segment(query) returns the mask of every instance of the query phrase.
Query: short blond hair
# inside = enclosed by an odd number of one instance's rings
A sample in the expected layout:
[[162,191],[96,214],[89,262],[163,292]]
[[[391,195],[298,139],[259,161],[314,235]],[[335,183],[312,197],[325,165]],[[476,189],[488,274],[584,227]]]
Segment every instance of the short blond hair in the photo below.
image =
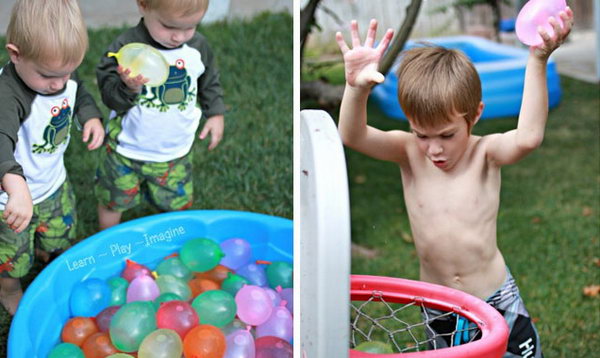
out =
[[136,0],[139,2],[143,2],[149,10],[153,10],[175,12],[186,14],[190,14],[200,12],[206,12],[209,4],[209,0]]
[[60,61],[64,64],[82,62],[88,45],[88,35],[77,0],[17,0],[12,10],[6,36],[7,43],[15,45],[24,58],[38,62],[53,60]]
[[431,128],[451,121],[450,115],[457,113],[463,115],[470,129],[476,121],[479,106],[482,96],[481,84],[479,76],[473,64],[465,54],[460,51],[427,44],[426,45],[413,48],[404,53],[398,72],[398,97],[402,108],[407,117],[416,124],[423,128]]

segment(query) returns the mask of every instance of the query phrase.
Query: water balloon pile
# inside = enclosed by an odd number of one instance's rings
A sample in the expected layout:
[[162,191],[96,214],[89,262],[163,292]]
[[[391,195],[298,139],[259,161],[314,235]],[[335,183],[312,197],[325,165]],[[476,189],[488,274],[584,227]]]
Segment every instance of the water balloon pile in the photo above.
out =
[[107,56],[116,58],[119,65],[131,71],[129,77],[136,77],[140,74],[149,80],[146,84],[152,87],[160,86],[167,80],[169,73],[169,64],[160,52],[151,46],[141,43],[129,43],[121,48],[117,53],[109,52]]
[[77,284],[71,292],[69,301],[71,317],[61,329],[61,342],[52,349],[48,358],[94,358],[98,357],[179,358],[203,357],[208,358],[241,358],[292,357],[293,309],[292,264],[281,261],[252,261],[252,249],[246,240],[238,238],[228,239],[219,244],[211,239],[200,238],[187,241],[178,252],[165,257],[153,270],[142,264],[127,260],[120,275],[109,279],[89,278]]

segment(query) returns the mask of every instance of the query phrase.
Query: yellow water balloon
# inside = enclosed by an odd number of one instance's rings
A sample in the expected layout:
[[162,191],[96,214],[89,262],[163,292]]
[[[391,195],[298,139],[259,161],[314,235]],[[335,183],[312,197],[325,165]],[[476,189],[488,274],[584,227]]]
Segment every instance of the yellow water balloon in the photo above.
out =
[[150,80],[145,84],[152,87],[161,86],[167,80],[169,73],[169,64],[161,53],[151,46],[141,43],[129,43],[121,48],[117,53],[109,52],[107,57],[115,57],[119,65],[131,71],[130,77],[135,77],[141,75]]

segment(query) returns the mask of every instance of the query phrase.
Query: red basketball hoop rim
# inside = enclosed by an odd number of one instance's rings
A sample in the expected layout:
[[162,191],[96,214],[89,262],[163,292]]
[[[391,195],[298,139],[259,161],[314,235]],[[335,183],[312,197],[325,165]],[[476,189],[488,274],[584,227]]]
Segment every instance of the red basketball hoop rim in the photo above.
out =
[[481,331],[481,339],[463,345],[431,351],[389,354],[371,354],[350,349],[350,358],[370,358],[378,356],[403,358],[432,357],[457,358],[476,358],[496,356],[501,357],[506,350],[506,344],[509,332],[507,324],[501,314],[483,300],[458,290],[443,286],[424,282],[405,279],[379,276],[359,275],[351,275],[350,285],[351,301],[366,301],[373,297],[374,293],[381,296],[386,302],[405,304],[416,302],[426,307],[444,311],[454,312],[476,324]]

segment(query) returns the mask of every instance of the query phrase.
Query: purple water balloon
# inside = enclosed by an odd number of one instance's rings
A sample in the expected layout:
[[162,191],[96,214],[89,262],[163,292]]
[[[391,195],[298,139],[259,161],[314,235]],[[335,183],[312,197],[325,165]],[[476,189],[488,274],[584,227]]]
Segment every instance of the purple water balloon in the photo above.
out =
[[286,301],[281,301],[281,306],[275,307],[269,319],[263,323],[257,326],[256,331],[257,338],[267,336],[271,336],[278,337],[286,341],[290,341],[293,337],[293,319],[289,311],[285,306]]
[[251,326],[248,326],[247,329],[239,329],[227,335],[226,338],[227,346],[225,354],[223,358],[255,358],[255,348],[254,339],[252,335],[249,331]]
[[286,307],[293,316],[293,288],[289,288],[281,289],[279,285],[277,291],[278,292],[282,300],[288,301],[287,302]]
[[109,329],[112,318],[117,311],[118,311],[121,306],[110,306],[101,311],[96,317],[96,324],[100,332],[109,332]]
[[133,279],[127,289],[127,296],[126,301],[127,303],[135,301],[152,301],[160,295],[160,291],[158,286],[153,278],[144,274]]
[[266,287],[268,284],[266,273],[264,267],[261,266],[255,263],[249,263],[236,270],[236,274],[243,277],[249,281],[251,285],[253,285],[262,287]]
[[221,260],[220,264],[225,266],[233,270],[236,270],[241,267],[249,263],[251,259],[252,253],[251,247],[249,243],[245,240],[240,238],[232,238],[222,242],[220,245],[221,249],[225,255]]
[[264,288],[267,293],[271,298],[273,305],[273,307],[275,307],[279,306],[281,301],[281,297],[277,291],[265,286]]

